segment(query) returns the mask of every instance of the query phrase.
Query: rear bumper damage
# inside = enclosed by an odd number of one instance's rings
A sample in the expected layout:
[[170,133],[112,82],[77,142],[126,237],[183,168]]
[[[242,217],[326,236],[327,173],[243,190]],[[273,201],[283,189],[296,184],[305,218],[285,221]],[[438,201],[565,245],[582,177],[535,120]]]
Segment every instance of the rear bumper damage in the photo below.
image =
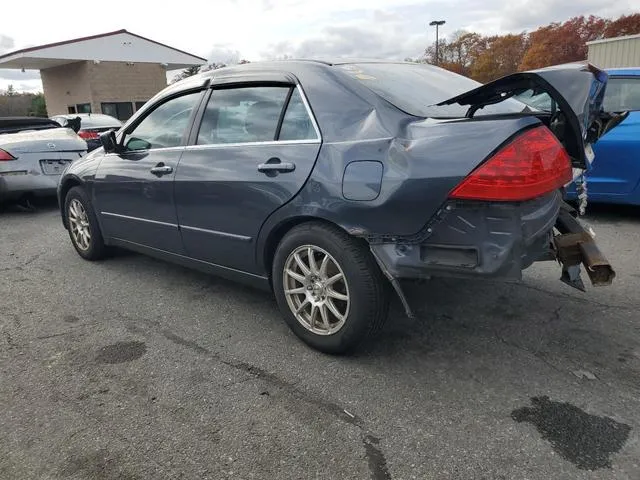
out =
[[399,285],[399,279],[425,279],[436,277],[522,279],[522,271],[537,261],[556,260],[562,265],[562,281],[584,291],[584,286],[580,279],[580,264],[584,265],[593,285],[609,285],[616,274],[596,245],[591,235],[585,230],[574,216],[571,208],[563,202],[561,193],[557,191],[534,200],[517,203],[500,203],[449,201],[423,230],[412,237],[369,238],[370,248],[381,269],[400,296],[408,315],[413,316]]
[[611,285],[615,276],[615,272],[604,255],[599,249],[591,233],[586,230],[574,216],[575,212],[569,205],[563,204],[558,216],[555,226],[559,234],[554,237],[554,246],[556,257],[562,266],[562,281],[582,291],[586,290],[580,275],[580,265],[584,266],[593,286],[606,286]]

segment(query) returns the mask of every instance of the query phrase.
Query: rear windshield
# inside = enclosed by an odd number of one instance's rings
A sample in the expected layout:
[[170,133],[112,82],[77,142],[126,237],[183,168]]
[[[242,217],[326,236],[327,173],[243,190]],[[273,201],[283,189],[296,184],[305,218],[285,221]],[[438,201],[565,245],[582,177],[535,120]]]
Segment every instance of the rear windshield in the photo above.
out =
[[610,77],[606,88],[604,100],[604,110],[608,112],[630,111],[636,111],[640,110],[640,77],[636,78],[629,77],[627,78],[620,78]]
[[[463,117],[467,111],[469,107],[455,104],[446,106],[434,106],[438,103],[478,87],[480,83],[468,78],[430,65],[420,64],[356,63],[352,64],[338,65],[339,68],[403,111],[412,115],[422,117]],[[492,114],[515,113],[523,111],[527,106],[517,101],[510,99],[495,105],[487,106],[477,112],[475,116]]]

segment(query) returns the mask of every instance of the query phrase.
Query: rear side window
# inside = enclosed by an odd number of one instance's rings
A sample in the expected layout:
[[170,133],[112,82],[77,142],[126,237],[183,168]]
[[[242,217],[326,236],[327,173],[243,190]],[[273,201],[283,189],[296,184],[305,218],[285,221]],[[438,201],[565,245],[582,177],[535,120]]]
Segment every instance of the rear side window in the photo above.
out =
[[[469,78],[427,64],[362,63],[354,64],[337,65],[341,70],[352,78],[358,81],[401,110],[411,115],[422,117],[463,117],[469,107],[457,105],[434,106],[438,103],[479,87],[481,84]],[[508,99],[498,104],[487,106],[477,112],[475,116],[491,114],[496,114],[520,112],[525,108],[524,104],[512,99]]]
[[289,101],[282,123],[280,133],[278,140],[284,141],[305,140],[313,140],[318,139],[312,120],[306,107],[303,102],[302,97],[297,87],[293,92]]
[[608,112],[631,111],[636,111],[640,110],[640,78],[620,78],[610,77],[606,88],[603,109]]
[[198,134],[197,144],[221,144],[262,142],[275,140],[279,121],[291,88],[287,86],[260,86],[256,87],[230,88],[214,90],[207,105]]

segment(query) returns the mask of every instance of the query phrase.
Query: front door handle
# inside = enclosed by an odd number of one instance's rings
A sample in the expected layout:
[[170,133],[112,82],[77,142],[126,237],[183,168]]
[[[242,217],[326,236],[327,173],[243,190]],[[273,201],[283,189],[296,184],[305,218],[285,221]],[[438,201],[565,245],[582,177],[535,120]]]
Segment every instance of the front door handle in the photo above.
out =
[[150,169],[150,172],[155,175],[160,176],[172,173],[173,172],[173,168],[161,162],[154,167]]
[[278,157],[272,157],[266,163],[258,164],[258,171],[269,174],[274,174],[287,172],[291,172],[295,170],[295,164],[290,162],[282,162]]

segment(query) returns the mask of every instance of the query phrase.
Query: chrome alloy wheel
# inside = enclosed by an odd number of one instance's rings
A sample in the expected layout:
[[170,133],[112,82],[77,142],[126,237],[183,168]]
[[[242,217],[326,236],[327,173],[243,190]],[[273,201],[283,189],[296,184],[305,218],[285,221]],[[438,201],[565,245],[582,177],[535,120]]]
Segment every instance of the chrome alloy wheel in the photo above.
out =
[[339,264],[330,254],[321,248],[311,245],[304,245],[295,249],[288,257],[285,263],[283,275],[283,284],[285,296],[289,307],[294,314],[299,323],[312,332],[319,335],[332,335],[341,329],[346,321],[350,307],[350,299],[348,285],[344,274]]
[[78,248],[84,251],[89,250],[91,243],[91,235],[89,227],[89,220],[85,208],[79,200],[74,198],[69,204],[68,213],[68,217],[71,234]]

